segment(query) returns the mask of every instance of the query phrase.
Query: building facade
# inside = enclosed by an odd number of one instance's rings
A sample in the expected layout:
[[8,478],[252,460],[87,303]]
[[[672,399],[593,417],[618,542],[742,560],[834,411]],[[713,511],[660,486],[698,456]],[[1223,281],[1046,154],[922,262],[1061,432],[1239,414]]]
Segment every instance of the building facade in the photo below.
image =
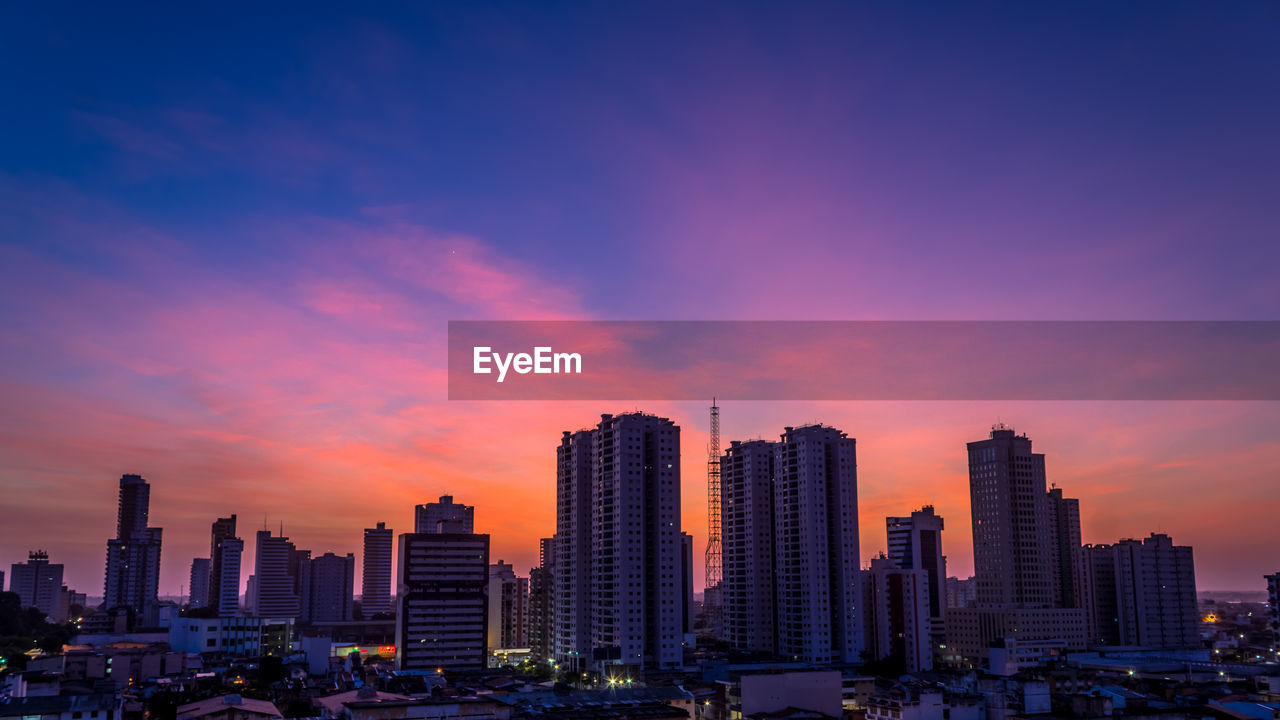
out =
[[399,539],[398,604],[396,624],[396,667],[402,670],[483,670],[487,665],[486,649],[488,613],[489,536],[483,533],[429,533],[402,534]]
[[942,535],[945,520],[936,514],[932,506],[926,506],[904,517],[886,517],[886,528],[888,556],[899,568],[907,570],[921,570],[926,574],[932,647],[936,648],[944,642],[945,615],[948,604],[946,593],[946,559],[943,554]]
[[733,441],[721,459],[722,562],[724,570],[722,584],[722,638],[734,649],[772,654],[777,650],[775,591],[774,508],[773,504],[774,458],[774,443],[762,440],[744,442]]
[[159,621],[158,593],[162,539],[162,528],[148,527],[150,485],[139,475],[125,474],[119,481],[117,536],[108,540],[104,589],[104,605],[106,609],[127,608],[134,612],[138,625],[156,625]]
[[27,563],[11,564],[9,580],[9,591],[18,595],[20,604],[22,608],[34,607],[44,613],[56,622],[65,621],[61,600],[63,588],[64,565],[50,563],[48,553],[42,550],[29,551]]
[[354,619],[353,605],[354,597],[355,555],[349,553],[343,556],[328,552],[320,556],[307,559],[308,568],[303,574],[307,584],[302,595],[305,600],[302,615],[304,621],[316,623],[349,621]]
[[361,599],[362,611],[364,618],[370,618],[376,615],[391,613],[394,607],[392,594],[393,558],[393,531],[383,522],[378,522],[375,528],[365,528],[364,533]]
[[440,532],[464,534],[474,533],[474,506],[470,506],[454,503],[452,495],[442,495],[438,502],[415,505],[415,533],[436,533]]

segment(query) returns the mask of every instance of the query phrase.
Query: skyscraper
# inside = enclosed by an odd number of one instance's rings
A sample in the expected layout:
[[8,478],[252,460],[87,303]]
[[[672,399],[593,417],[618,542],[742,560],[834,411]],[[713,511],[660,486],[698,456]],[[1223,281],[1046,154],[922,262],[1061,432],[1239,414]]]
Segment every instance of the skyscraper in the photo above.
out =
[[474,507],[454,503],[452,495],[442,495],[438,502],[415,505],[415,533],[432,533],[441,532],[467,534],[474,532]]
[[1119,607],[1117,601],[1116,554],[1112,545],[1086,545],[1080,549],[1079,558],[1080,600],[1087,613],[1088,642],[1092,645],[1120,645]]
[[[238,556],[235,562],[235,568],[226,568],[224,557],[225,550],[222,544],[225,540],[235,540],[241,552],[243,548],[243,542],[236,538],[236,514],[229,517],[219,517],[211,525],[209,594],[207,604],[221,616],[227,617],[234,616],[238,608],[239,578],[240,569]],[[225,585],[233,582],[235,587],[234,599],[229,608],[222,608],[222,602],[227,596]]]
[[209,581],[211,577],[210,558],[194,558],[191,563],[188,590],[188,607],[194,609],[206,607],[210,597]]
[[264,529],[257,532],[255,558],[253,610],[255,615],[266,618],[300,618],[303,605],[302,588],[306,586],[302,574],[306,568],[300,568],[301,561],[306,559],[305,552],[301,558],[294,544],[285,536],[272,536],[271,531]]
[[216,603],[211,602],[210,607],[216,608],[218,617],[236,617],[239,613],[242,561],[244,541],[237,537],[226,537],[217,541],[219,568],[215,573],[211,568],[211,582],[218,582],[210,588],[211,596]]
[[29,551],[27,563],[15,563],[11,565],[9,591],[18,595],[20,606],[24,608],[34,607],[59,622],[60,597],[63,587],[64,565],[50,563],[47,552],[40,550]]
[[1000,424],[993,427],[989,439],[968,443],[968,452],[976,593],[975,605],[947,611],[947,644],[953,653],[970,661],[985,660],[990,643],[1001,638],[1014,638],[1025,644],[1053,642],[1066,649],[1084,649],[1088,632],[1084,610],[1062,607],[1058,522],[1047,490],[1044,454],[1032,452],[1031,440]]
[[1198,613],[1193,554],[1191,546],[1175,546],[1168,535],[1153,533],[1141,541],[1131,539],[1121,540],[1112,546],[1116,554],[1117,603],[1121,644],[1152,648],[1175,649],[1196,648],[1201,646],[1198,630]]
[[932,647],[936,648],[944,642],[945,614],[947,606],[946,589],[946,559],[943,554],[941,534],[944,527],[944,519],[936,515],[933,506],[925,506],[906,517],[886,517],[888,557],[901,569],[924,571],[926,580]]
[[903,671],[915,673],[932,669],[933,664],[931,606],[927,570],[900,566],[897,560],[883,556],[872,560],[866,579],[867,646],[871,657],[878,660],[888,660],[898,663]]
[[487,646],[490,653],[495,650],[527,647],[528,598],[529,580],[517,575],[513,566],[501,560],[489,566],[487,638]]
[[529,580],[529,622],[528,641],[533,659],[540,662],[553,658],[552,647],[554,639],[554,582],[555,564],[554,541],[550,538],[544,538],[540,540],[539,566],[531,569]]
[[353,619],[355,556],[349,553],[343,556],[328,552],[316,558],[301,558],[298,562],[307,563],[307,568],[302,574],[306,587],[302,594],[306,604],[302,609],[302,619],[307,622],[318,623],[347,621]]
[[391,592],[392,574],[393,532],[384,522],[378,522],[376,528],[365,528],[364,533],[361,600],[363,617],[367,618],[392,612],[393,604]]
[[595,429],[565,434],[558,449],[556,659],[573,667],[633,666],[639,668],[675,668],[683,662],[683,632],[686,615],[680,520],[680,429],[671,420],[641,413],[603,416]]
[[158,622],[158,594],[162,532],[160,528],[148,527],[150,485],[139,475],[127,474],[121,477],[119,487],[117,537],[108,540],[104,589],[104,605],[105,609],[128,608],[136,613],[137,623],[151,626]]
[[810,663],[856,662],[865,646],[863,635],[862,591],[858,545],[858,473],[854,439],[839,430],[822,424],[786,429],[774,449],[774,565],[777,584],[778,654]]
[[489,536],[484,534],[431,532],[427,533],[402,534],[399,538],[397,634],[396,639],[396,664],[398,669],[435,670],[483,670],[486,666],[488,606]]
[[1047,499],[1056,559],[1054,583],[1056,606],[1070,608],[1084,607],[1081,596],[1080,555],[1082,545],[1079,504],[1077,499],[1064,497],[1062,488],[1053,487],[1049,491]]
[[774,443],[762,440],[745,442],[733,441],[721,459],[721,491],[723,579],[721,585],[723,596],[723,639],[737,650],[771,653],[776,651],[775,604],[773,490],[774,466]]

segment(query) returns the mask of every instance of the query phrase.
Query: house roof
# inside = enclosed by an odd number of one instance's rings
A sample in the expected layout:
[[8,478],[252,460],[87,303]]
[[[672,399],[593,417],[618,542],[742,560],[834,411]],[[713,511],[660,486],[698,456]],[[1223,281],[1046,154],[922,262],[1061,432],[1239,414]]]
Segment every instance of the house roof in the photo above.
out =
[[249,698],[245,698],[237,694],[231,694],[218,697],[210,698],[196,703],[180,706],[177,711],[177,720],[187,720],[191,718],[198,718],[222,712],[229,708],[233,708],[241,712],[279,718],[283,716],[272,702]]

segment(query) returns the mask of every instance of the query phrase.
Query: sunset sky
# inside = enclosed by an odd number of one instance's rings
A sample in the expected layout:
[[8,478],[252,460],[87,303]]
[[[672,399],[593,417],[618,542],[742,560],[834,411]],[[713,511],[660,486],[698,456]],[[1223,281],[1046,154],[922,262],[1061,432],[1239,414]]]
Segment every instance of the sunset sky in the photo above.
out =
[[[683,429],[684,524],[700,554],[705,541],[706,402],[466,402],[446,400],[446,321],[473,319],[1280,320],[1280,6],[1273,3],[835,4],[714,3],[376,4],[376,15],[302,5],[249,11],[17,5],[0,10],[0,384],[0,570],[40,547],[65,566],[71,588],[100,596],[119,475],[138,472],[152,483],[152,524],[165,528],[161,593],[186,585],[191,558],[207,555],[211,520],[235,512],[247,544],[264,521],[314,552],[360,552],[361,530],[380,521],[411,531],[412,506],[446,493],[475,506],[477,531],[492,533],[492,554],[526,571],[554,526],[555,449],[561,431],[595,424],[600,413],[640,409],[672,417]],[[857,437],[863,559],[884,548],[884,517],[932,503],[946,520],[944,546],[952,575],[972,572],[965,446],[1001,420],[1030,435],[1052,481],[1080,500],[1086,543],[1163,532],[1194,548],[1201,589],[1264,589],[1263,574],[1280,570],[1280,402],[723,402],[724,439],[775,438],[783,426],[822,421]],[[992,347],[992,373],[1019,361]]]

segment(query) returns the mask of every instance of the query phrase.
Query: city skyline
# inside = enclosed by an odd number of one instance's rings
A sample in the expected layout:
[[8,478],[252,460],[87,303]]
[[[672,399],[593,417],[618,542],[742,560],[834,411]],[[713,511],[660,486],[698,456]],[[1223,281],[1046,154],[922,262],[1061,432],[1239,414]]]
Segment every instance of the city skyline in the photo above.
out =
[[[1152,532],[1166,532],[1181,541],[1199,548],[1200,544],[1191,540],[1195,533],[1172,527],[1158,516],[1149,518],[1133,517],[1126,521],[1131,530],[1119,533],[1091,532],[1089,520],[1093,503],[1090,491],[1077,490],[1077,481],[1070,482],[1069,492],[1080,497],[1083,532],[1082,539],[1085,544],[1111,544],[1120,539],[1142,539]],[[972,550],[970,528],[967,518],[969,513],[967,480],[967,474],[964,479],[963,506],[952,502],[944,506],[949,512],[946,549],[948,575],[966,577],[972,574]],[[514,564],[518,571],[527,574],[528,569],[537,566],[539,540],[535,540],[531,550],[522,546],[515,537],[506,537],[502,528],[489,526],[485,519],[486,509],[482,503],[463,496],[454,497],[443,492],[439,500],[457,501],[459,507],[480,515],[475,527],[493,537],[495,547],[503,548],[507,554],[502,557],[516,557]],[[160,596],[176,596],[191,590],[185,587],[192,559],[202,557],[199,553],[189,557],[173,556],[172,544],[191,540],[171,527],[165,534],[164,569],[160,578]],[[871,515],[864,509],[860,511],[861,566],[865,569],[876,556],[891,550],[886,543],[881,524],[894,515]],[[311,552],[317,557],[326,551],[340,554],[355,553],[358,576],[364,563],[360,543],[366,528],[357,521],[350,527],[330,528],[327,536],[350,534],[353,538],[350,548],[338,542],[332,547],[322,547],[294,536],[292,542],[300,552]],[[76,583],[86,572],[101,577],[102,569],[100,552],[92,561],[95,565],[90,568],[79,568],[79,575],[70,569],[71,563],[64,562],[64,556],[51,550],[52,561],[67,565],[66,582],[71,589],[84,593],[91,597],[97,597],[97,585]],[[427,504],[436,505],[435,498],[423,497],[420,502],[388,512],[388,516],[406,515],[408,520],[400,524],[404,531],[397,529],[394,522],[387,523],[397,536],[413,529],[415,515],[420,514],[415,506]],[[695,549],[705,542],[705,526],[689,526],[688,519],[691,514],[705,523],[705,508],[699,507],[692,513],[682,513],[684,530],[694,537]],[[691,501],[700,505],[705,497],[702,476],[696,476],[691,483],[687,478],[682,484],[686,507]],[[247,549],[254,546],[249,542],[241,566],[241,593],[247,593],[246,584],[253,571],[257,553]],[[705,461],[696,456],[691,458],[686,439],[682,452],[682,464],[686,475],[691,472],[701,472],[705,475]],[[876,489],[873,484],[869,487],[861,463],[867,459],[865,451],[859,453],[859,505],[866,508],[866,491],[871,490],[874,497]],[[1256,580],[1252,585],[1244,584],[1236,587],[1198,583],[1201,590],[1261,590],[1262,580]],[[926,506],[938,506],[938,502],[922,495],[911,507],[901,506],[899,514],[909,514]],[[1203,550],[1198,550],[1200,568],[1198,578],[1211,573],[1214,558]],[[1053,462],[1048,460],[1046,473],[1050,486],[1059,486],[1069,483],[1059,481],[1059,473],[1055,472]],[[551,503],[552,497],[543,497],[542,506],[527,508],[530,514],[537,515]],[[13,562],[20,562],[17,552],[11,561],[5,546],[6,554],[0,558],[0,566],[6,567]],[[1265,563],[1256,567],[1259,572],[1244,576],[1250,581],[1267,573]],[[37,541],[33,545],[44,549],[60,547],[57,542]],[[151,496],[155,497],[157,484],[144,474],[141,478],[151,485]],[[554,530],[554,508],[552,507],[552,523],[543,536],[549,536]],[[207,537],[207,532],[189,528],[186,534],[194,533]],[[281,529],[268,523],[262,530],[273,532]],[[277,525],[283,524],[285,532],[292,534],[288,524],[277,518]],[[695,587],[701,592],[701,577],[695,573]],[[685,436],[691,435],[689,425],[680,425]],[[241,535],[253,532],[241,522]],[[1051,444],[1045,452],[1051,459],[1055,453]],[[726,434],[726,451],[730,442],[737,439]],[[230,508],[229,515],[244,514]],[[119,524],[118,513],[113,513],[114,523]],[[162,507],[150,502],[151,511]],[[939,509],[939,514],[947,518],[947,513]],[[814,422],[799,423],[798,426],[813,424]],[[25,557],[28,550],[21,550],[20,554]],[[222,520],[211,516],[208,520]],[[206,549],[203,558],[209,556]],[[696,437],[696,426],[692,433]]]
[[[1280,317],[1276,135],[1280,68],[1276,5],[1220,7],[1197,3],[976,6],[815,4],[802,9],[768,3],[670,8],[406,5],[315,7],[305,14],[121,13],[107,7],[20,6],[2,30],[0,74],[18,111],[0,117],[0,465],[0,564],[45,546],[76,588],[97,587],[115,477],[136,471],[155,483],[154,524],[165,529],[161,592],[174,594],[207,548],[210,520],[238,512],[248,548],[261,517],[314,551],[358,552],[362,527],[412,528],[412,507],[448,493],[469,496],[496,555],[527,569],[553,525],[554,466],[545,435],[634,403],[471,403],[446,400],[448,320],[1275,320]],[[780,427],[821,420],[859,439],[862,562],[881,547],[880,520],[932,503],[947,520],[953,559],[967,557],[969,532],[962,445],[999,419],[1031,434],[1048,455],[1050,478],[1081,498],[1085,543],[1164,531],[1197,548],[1201,586],[1245,590],[1276,569],[1280,402],[753,403],[724,401],[724,439],[773,438]],[[698,537],[695,577],[703,577],[705,403],[644,403],[684,427],[682,524]],[[992,349],[992,368],[1016,367],[1018,356]],[[859,358],[831,357],[822,372],[839,372]]]

